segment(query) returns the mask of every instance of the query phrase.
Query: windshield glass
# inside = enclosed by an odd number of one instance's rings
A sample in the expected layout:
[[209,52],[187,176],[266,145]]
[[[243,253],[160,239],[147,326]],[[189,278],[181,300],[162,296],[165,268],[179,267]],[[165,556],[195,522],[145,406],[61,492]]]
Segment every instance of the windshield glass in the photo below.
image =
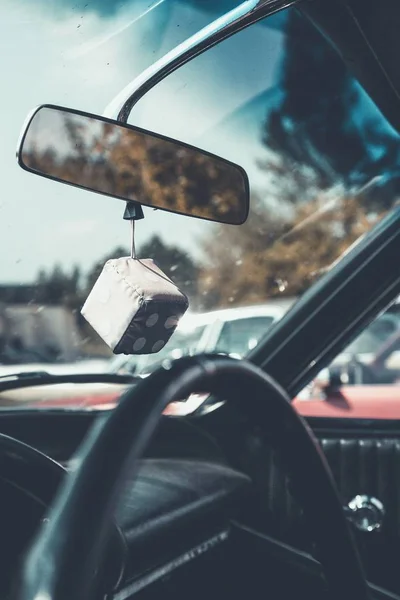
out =
[[[244,356],[297,299],[361,236],[370,230],[396,203],[399,190],[399,138],[329,45],[298,10],[288,9],[253,25],[201,55],[166,78],[144,96],[132,110],[128,122],[192,144],[240,164],[249,174],[252,205],[247,223],[238,228],[145,209],[145,219],[137,224],[136,245],[141,258],[151,258],[174,280],[190,300],[190,310],[200,317],[191,334],[177,331],[161,353],[129,359],[129,372],[148,373],[164,358],[206,350]],[[28,110],[44,101],[102,114],[106,106],[133,78],[176,45],[239,3],[226,0],[218,2],[162,0],[150,4],[142,0],[78,3],[73,0],[4,0],[0,7],[3,49],[8,58],[3,81],[3,118],[0,171],[4,190],[0,202],[3,253],[0,288],[0,365],[3,373],[25,370],[108,372],[126,368],[125,358],[114,359],[110,350],[79,313],[107,258],[129,256],[129,227],[122,218],[124,203],[29,175],[15,165],[14,148]],[[242,320],[233,320],[228,313],[203,329],[201,316],[222,309],[242,311]],[[369,352],[387,333],[367,333],[361,352]],[[248,308],[258,308],[249,316]]]

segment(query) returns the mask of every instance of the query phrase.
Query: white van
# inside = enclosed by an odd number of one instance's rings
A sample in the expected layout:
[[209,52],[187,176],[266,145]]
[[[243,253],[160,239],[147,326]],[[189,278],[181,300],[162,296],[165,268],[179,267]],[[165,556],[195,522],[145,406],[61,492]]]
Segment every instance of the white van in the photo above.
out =
[[199,314],[188,313],[182,318],[177,329],[170,340],[162,350],[156,354],[140,356],[125,356],[114,359],[112,367],[112,372],[143,374],[153,371],[160,363],[169,358],[173,359],[202,352],[210,352],[228,354],[235,357],[242,357],[255,347],[268,329],[285,314],[292,302],[285,301],[279,304],[271,303],[261,305],[220,310]]

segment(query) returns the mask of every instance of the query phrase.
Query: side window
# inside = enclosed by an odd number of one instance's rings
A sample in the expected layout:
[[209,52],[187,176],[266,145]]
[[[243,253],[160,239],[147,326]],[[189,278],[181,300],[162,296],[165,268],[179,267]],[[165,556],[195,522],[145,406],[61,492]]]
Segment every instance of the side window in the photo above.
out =
[[318,410],[316,414],[299,404],[300,411],[307,416],[336,416],[354,418],[399,418],[400,403],[394,402],[397,398],[397,387],[400,383],[400,315],[395,304],[369,324],[359,336],[335,358],[328,368],[324,369],[307,388],[299,394],[299,399],[312,400],[325,400],[325,408],[322,412]]
[[380,316],[365,329],[354,342],[349,345],[346,352],[363,355],[371,353],[376,353],[380,346],[386,343],[389,339],[400,327],[400,317],[387,313]]
[[263,316],[261,317],[253,317],[238,319],[224,323],[215,351],[220,353],[229,354],[240,357],[244,356],[257,345],[260,340],[275,320],[271,317]]

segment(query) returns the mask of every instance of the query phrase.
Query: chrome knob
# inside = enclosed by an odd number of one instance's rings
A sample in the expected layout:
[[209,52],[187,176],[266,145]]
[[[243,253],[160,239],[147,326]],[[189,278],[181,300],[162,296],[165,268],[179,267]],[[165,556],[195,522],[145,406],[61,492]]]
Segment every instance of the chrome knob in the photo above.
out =
[[358,529],[365,532],[370,532],[379,530],[382,526],[385,514],[385,510],[383,504],[377,499],[371,496],[363,495],[358,495],[351,500],[345,508],[346,516],[353,524]]

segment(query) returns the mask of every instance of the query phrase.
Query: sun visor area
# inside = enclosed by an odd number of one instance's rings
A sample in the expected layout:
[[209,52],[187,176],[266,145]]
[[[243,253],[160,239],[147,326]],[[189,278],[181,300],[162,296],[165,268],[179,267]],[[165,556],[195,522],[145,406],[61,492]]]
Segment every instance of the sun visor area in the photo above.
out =
[[400,37],[398,33],[400,14],[400,3],[396,0],[387,0],[383,3],[370,0],[350,0],[342,1],[320,0],[316,2],[303,2],[300,9],[332,44],[342,57],[350,71],[359,81],[393,127],[400,133],[400,72],[398,68],[398,57],[400,53]]

